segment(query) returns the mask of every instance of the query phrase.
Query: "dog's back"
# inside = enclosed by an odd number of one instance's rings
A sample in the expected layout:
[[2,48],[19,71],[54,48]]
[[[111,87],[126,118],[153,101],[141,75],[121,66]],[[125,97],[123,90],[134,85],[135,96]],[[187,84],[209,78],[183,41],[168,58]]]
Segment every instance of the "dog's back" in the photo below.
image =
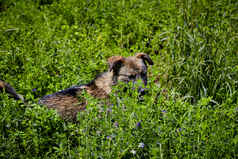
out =
[[49,108],[51,109],[55,109],[63,119],[76,119],[77,115],[78,112],[85,109],[87,103],[85,99],[80,97],[83,90],[83,86],[75,86],[70,88],[69,88],[55,93],[50,95],[45,96],[39,100],[39,104],[41,104],[45,105]]

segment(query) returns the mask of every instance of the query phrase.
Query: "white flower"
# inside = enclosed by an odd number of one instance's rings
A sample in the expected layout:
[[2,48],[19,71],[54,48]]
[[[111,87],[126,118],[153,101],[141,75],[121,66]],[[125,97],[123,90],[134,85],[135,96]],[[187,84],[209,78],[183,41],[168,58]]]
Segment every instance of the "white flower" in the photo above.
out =
[[134,150],[129,151],[134,155],[136,154],[136,151]]
[[144,148],[145,144],[141,142],[142,143],[139,143],[138,147],[140,148]]

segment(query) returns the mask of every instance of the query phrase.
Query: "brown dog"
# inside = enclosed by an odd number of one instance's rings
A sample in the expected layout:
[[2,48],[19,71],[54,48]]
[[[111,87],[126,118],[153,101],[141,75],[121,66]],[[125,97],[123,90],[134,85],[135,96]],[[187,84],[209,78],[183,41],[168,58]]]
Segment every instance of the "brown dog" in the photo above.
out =
[[[147,54],[143,53],[138,53],[134,56],[131,56],[126,58],[121,56],[113,56],[108,59],[109,69],[108,71],[103,73],[99,75],[93,80],[90,83],[78,86],[74,86],[70,88],[60,91],[50,95],[45,96],[39,100],[39,103],[45,105],[49,108],[53,108],[65,119],[76,119],[77,113],[82,110],[84,110],[87,103],[86,99],[80,99],[80,96],[83,90],[84,90],[89,94],[97,98],[103,99],[108,97],[113,85],[116,85],[118,81],[121,81],[127,83],[131,81],[133,82],[138,79],[142,79],[145,86],[147,85],[147,68],[146,61],[149,65],[153,65],[153,61],[151,59]],[[19,94],[16,93],[16,92],[11,86],[4,82],[0,80],[0,89],[5,88],[5,91],[10,94],[16,99],[24,100]]]

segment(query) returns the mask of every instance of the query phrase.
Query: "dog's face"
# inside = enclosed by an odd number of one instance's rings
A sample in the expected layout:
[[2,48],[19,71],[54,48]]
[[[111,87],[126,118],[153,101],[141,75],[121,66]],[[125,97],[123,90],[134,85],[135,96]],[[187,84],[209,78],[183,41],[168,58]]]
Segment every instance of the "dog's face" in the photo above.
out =
[[153,65],[153,62],[149,56],[150,55],[148,55],[144,53],[138,53],[134,56],[132,56],[125,58],[121,56],[115,56],[108,58],[109,68],[110,66],[109,71],[113,71],[113,83],[117,84],[117,81],[121,81],[127,83],[131,81],[134,82],[139,79],[142,79],[145,87],[147,84],[147,62],[149,65]]

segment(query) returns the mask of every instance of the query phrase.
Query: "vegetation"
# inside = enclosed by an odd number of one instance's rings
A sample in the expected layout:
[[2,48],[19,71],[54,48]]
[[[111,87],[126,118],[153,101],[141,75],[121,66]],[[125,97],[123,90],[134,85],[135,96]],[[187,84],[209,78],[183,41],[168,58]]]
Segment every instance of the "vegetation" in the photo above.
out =
[[[187,0],[86,0],[0,0],[0,78],[13,85],[19,93],[24,95],[29,104],[23,104],[8,98],[6,93],[0,94],[0,158],[155,158],[238,158],[238,44],[238,2],[234,0],[203,0],[199,1]],[[40,97],[69,87],[75,84],[81,84],[89,82],[100,72],[107,70],[106,58],[115,55],[130,56],[137,52],[144,52],[150,55],[156,65],[149,67],[148,93],[144,97],[144,101],[139,101],[130,84],[127,92],[120,91],[126,84],[117,85],[113,90],[117,96],[111,96],[109,104],[84,94],[89,101],[86,111],[78,113],[78,122],[71,122],[63,121],[54,110],[50,110],[43,106],[36,104]]]

